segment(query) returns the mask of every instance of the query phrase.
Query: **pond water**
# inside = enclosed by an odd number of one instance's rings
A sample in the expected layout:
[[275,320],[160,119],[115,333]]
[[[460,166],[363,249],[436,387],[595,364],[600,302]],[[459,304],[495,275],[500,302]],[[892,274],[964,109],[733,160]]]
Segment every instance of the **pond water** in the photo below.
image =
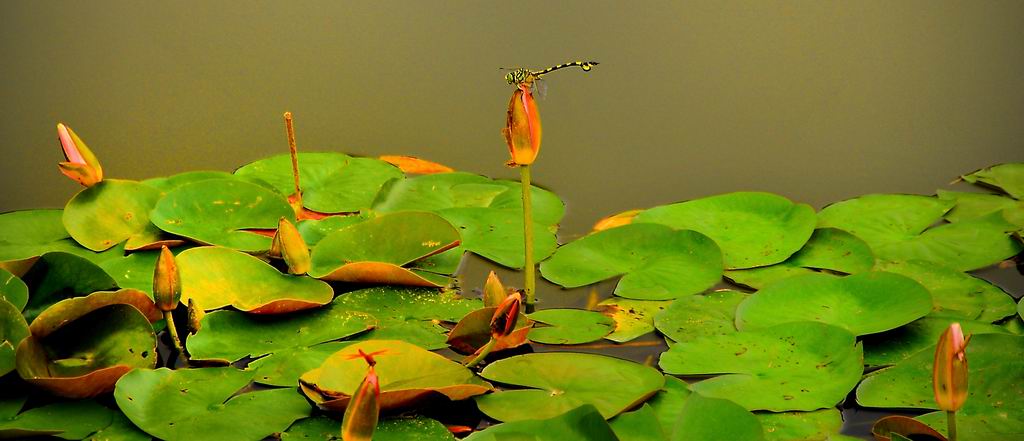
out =
[[[933,194],[936,189],[967,189],[963,184],[948,184],[962,174],[994,164],[1024,160],[1024,58],[1023,3],[964,4],[950,1],[819,3],[718,2],[712,3],[517,2],[428,4],[416,1],[294,5],[274,3],[242,8],[225,3],[181,6],[101,1],[85,3],[0,3],[0,96],[2,145],[0,211],[62,206],[79,188],[59,175],[54,164],[62,158],[52,131],[57,120],[69,123],[101,158],[108,177],[140,179],[198,169],[227,170],[287,150],[280,113],[294,111],[301,151],[341,151],[356,155],[411,154],[486,176],[516,178],[517,173],[503,165],[508,155],[499,131],[510,91],[498,68],[521,65],[538,68],[582,58],[601,62],[591,72],[569,70],[549,76],[547,98],[539,103],[546,133],[533,180],[563,197],[568,207],[558,235],[562,244],[584,236],[596,220],[613,213],[741,190],[771,191],[819,209],[830,203],[870,193]],[[591,288],[566,290],[542,280],[538,288],[541,307],[584,307]],[[647,336],[636,346],[583,349],[642,361],[665,350],[661,338]],[[1024,294],[1024,278],[1010,267],[979,272],[1017,298]],[[493,264],[469,255],[460,272],[463,288],[479,289]],[[865,436],[878,413],[849,408],[844,433]],[[518,286],[521,274],[499,268],[501,279]],[[602,299],[611,295],[614,281],[594,286]]]

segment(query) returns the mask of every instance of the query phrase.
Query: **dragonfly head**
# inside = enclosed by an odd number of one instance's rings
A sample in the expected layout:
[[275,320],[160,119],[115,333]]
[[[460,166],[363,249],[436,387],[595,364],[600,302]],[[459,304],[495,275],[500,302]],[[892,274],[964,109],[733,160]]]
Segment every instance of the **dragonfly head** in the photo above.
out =
[[504,76],[509,85],[517,85],[526,81],[530,74],[529,70],[524,68],[520,68],[511,71]]

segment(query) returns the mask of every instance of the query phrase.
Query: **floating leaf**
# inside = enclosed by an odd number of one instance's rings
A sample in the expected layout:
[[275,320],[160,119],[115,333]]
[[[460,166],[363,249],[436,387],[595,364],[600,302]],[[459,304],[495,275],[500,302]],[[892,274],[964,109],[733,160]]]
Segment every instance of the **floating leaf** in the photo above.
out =
[[117,412],[114,416],[111,424],[86,438],[87,441],[152,441],[152,437],[134,425],[123,413]]
[[756,441],[765,439],[761,423],[748,411],[734,402],[725,399],[706,397],[699,394],[693,394],[687,399],[672,433],[669,439],[682,441],[719,440],[745,440]]
[[862,372],[862,348],[855,340],[855,336],[844,329],[818,322],[793,322],[758,330],[725,335],[703,337],[690,342],[679,342],[662,355],[659,365],[667,373],[677,375],[718,375],[712,378],[691,384],[691,390],[707,396],[730,399],[751,410],[787,411],[796,410],[813,410],[830,407],[841,401],[859,380]]
[[4,269],[0,267],[0,298],[9,302],[20,311],[27,303],[29,294],[27,285],[21,279]]
[[497,361],[487,366],[480,374],[487,379],[506,384],[529,387],[533,389],[505,390],[476,398],[478,408],[489,417],[502,421],[514,421],[549,418],[585,404],[593,404],[605,418],[610,418],[640,403],[658,391],[664,385],[664,377],[654,368],[602,355],[579,353],[551,352],[519,355]]
[[968,182],[982,184],[999,189],[1017,199],[1024,199],[1024,163],[1007,163],[998,165],[977,171],[961,177]]
[[501,441],[515,439],[521,439],[535,441],[567,441],[571,440],[604,441],[620,441],[602,415],[593,404],[585,404],[549,418],[530,419],[503,423],[492,426],[482,431],[473,433],[464,441]]
[[184,185],[196,182],[215,179],[233,179],[235,176],[229,173],[220,171],[189,171],[166,177],[153,178],[141,181],[144,184],[165,193]]
[[777,413],[759,412],[754,414],[760,422],[764,430],[765,440],[770,441],[804,441],[839,440],[833,436],[838,435],[843,425],[842,415],[836,407],[809,412],[791,412]]
[[540,343],[551,344],[579,344],[586,343],[601,339],[612,331],[614,326],[614,321],[608,317],[598,312],[575,309],[548,309],[535,312],[529,315],[530,319],[550,326],[535,326],[529,335],[530,340]]
[[[455,441],[454,437],[442,423],[432,419],[418,416],[411,418],[389,418],[379,420],[373,435],[374,441]],[[342,422],[325,416],[318,416],[301,420],[292,425],[285,433],[281,434],[281,439],[289,441],[306,439],[319,441],[328,440],[341,440],[339,428]]]
[[940,441],[946,441],[946,438],[940,433],[923,423],[910,417],[898,415],[891,415],[882,418],[875,422],[871,429],[872,434],[876,440],[880,441],[920,439]]
[[357,215],[353,215],[343,216],[339,215],[326,217],[318,220],[308,219],[300,221],[297,227],[304,240],[311,248],[316,246],[323,238],[332,233],[343,229],[360,222],[367,220],[367,216]]
[[939,226],[928,230],[914,238],[899,242],[885,244],[874,247],[877,255],[883,259],[897,261],[912,260],[916,259],[939,263],[958,270],[967,271],[987,267],[1020,253],[1024,247],[1007,233],[1021,229],[1008,222],[1001,213],[993,213],[982,217]]
[[162,313],[145,293],[132,289],[124,289],[115,291],[103,291],[92,293],[87,296],[65,299],[50,306],[35,318],[30,325],[31,333],[38,338],[46,337],[55,332],[65,325],[105,306],[122,304],[131,306],[140,312],[151,323],[163,319]]
[[871,334],[896,328],[926,315],[932,310],[932,299],[927,289],[908,277],[886,272],[870,272],[839,278],[818,274],[803,275],[779,281],[764,288],[743,301],[736,310],[736,327],[741,330],[765,328],[782,323],[805,321],[816,321],[843,327],[857,335]]
[[110,425],[117,413],[91,400],[70,402],[61,402],[27,410],[9,419],[0,419],[0,439],[22,439],[31,437],[52,435],[60,438],[72,440],[84,439],[93,433]]
[[971,321],[950,317],[936,317],[930,315],[888,332],[865,337],[864,346],[865,364],[869,366],[883,366],[895,364],[923,350],[934,347],[940,335],[954,322],[960,323],[965,333],[974,334],[1003,333],[1010,333],[1005,328],[985,322]]
[[[450,332],[446,343],[455,351],[464,354],[472,354],[489,342],[493,336],[490,323],[498,308],[494,307],[485,307],[466,314]],[[525,315],[520,313],[512,331],[508,334],[497,338],[491,351],[495,352],[520,346],[526,344],[533,328],[534,322]]]
[[387,287],[374,287],[343,294],[335,299],[334,303],[338,308],[370,314],[378,320],[378,326],[371,332],[359,338],[364,339],[388,339],[401,340],[431,350],[445,348],[445,335],[446,329],[437,322],[457,322],[467,314],[482,307],[482,301],[478,299],[464,299],[451,292],[441,292],[431,289]]
[[617,416],[608,422],[614,431],[618,441],[667,441],[668,439],[664,427],[658,422],[657,417],[649,404],[645,404],[638,409],[633,411],[623,413]]
[[926,196],[895,194],[872,194],[835,203],[827,206],[818,213],[818,228],[830,227],[844,230],[863,240],[873,248],[889,243],[912,239],[936,222],[953,207],[953,202]]
[[477,377],[469,369],[442,356],[405,342],[394,340],[368,340],[351,345],[332,355],[319,367],[303,374],[299,381],[302,391],[323,409],[338,412],[343,411],[365,374],[367,368],[366,363],[358,354],[359,349],[366,353],[377,353],[374,369],[378,376],[380,385],[379,403],[382,411],[407,407],[427,398],[434,393],[439,393],[452,400],[459,400],[484,393],[492,389],[490,385]]
[[0,298],[0,378],[15,369],[15,349],[22,340],[29,335],[28,324],[22,316],[18,308],[2,298]]
[[676,300],[666,309],[655,317],[655,325],[662,334],[676,342],[695,340],[706,336],[731,334],[737,332],[734,326],[736,307],[750,295],[737,291],[729,290],[723,290],[701,295],[687,296]]
[[56,302],[68,298],[87,295],[97,291],[111,290],[116,288],[116,282],[105,272],[95,264],[84,258],[62,252],[53,252],[45,254],[38,259],[31,269],[23,278],[32,293],[25,307],[23,312],[27,320],[32,320],[44,310]]
[[[950,222],[956,222],[983,217],[996,212],[1005,211],[1019,212],[1024,211],[1024,203],[1005,196],[983,193],[973,193],[937,190],[938,199],[955,202],[955,206],[943,217]],[[1007,220],[1011,219],[1012,215],[1007,215]],[[1024,225],[1017,225],[1023,227]]]
[[[1016,417],[1015,412],[1024,407],[1024,337],[1002,334],[982,334],[973,336],[967,350],[970,384],[968,397],[963,407],[957,412],[958,432],[964,439],[979,440],[1003,440],[1012,439],[1024,431],[1024,419]],[[931,382],[934,350],[933,346],[917,353],[892,367],[876,371],[868,375],[857,389],[857,403],[863,406],[889,408],[937,409]],[[946,415],[942,410],[916,417],[944,434],[946,427]]]
[[649,222],[663,224],[676,229],[694,230],[712,238],[721,248],[725,267],[729,269],[747,268],[770,265],[784,261],[803,247],[813,232],[816,221],[813,208],[805,204],[795,204],[784,197],[768,193],[752,192],[736,192],[652,208],[637,215],[633,223]]
[[[309,272],[311,276],[326,280],[363,283],[392,284],[435,287],[440,286],[436,277],[414,269],[417,260],[439,253],[457,246],[460,240],[458,231],[442,217],[429,212],[402,212],[385,215],[355,224],[326,236],[315,247],[312,254],[312,267]],[[411,264],[412,268],[403,268]]]
[[[400,179],[404,176],[397,167],[380,160],[369,158],[355,158],[341,153],[329,152],[298,153],[298,162],[303,206],[308,209],[323,213],[356,212],[368,208],[383,184],[392,179]],[[282,194],[288,195],[294,193],[294,180],[290,154],[284,154],[252,162],[235,171],[236,176],[260,179],[270,184]]]
[[[253,371],[253,381],[262,384],[274,386],[291,387],[297,384],[300,376],[304,373],[320,366],[328,357],[354,342],[348,341],[332,341],[311,346],[302,346],[276,350],[269,355],[255,360],[248,364],[247,370]],[[332,432],[337,432],[338,426]]]
[[235,394],[249,382],[251,374],[231,367],[219,368],[169,370],[165,368],[154,370],[137,369],[124,376],[117,384],[114,396],[119,407],[134,424],[154,437],[171,440],[194,439],[198,436],[210,439],[259,440],[278,432],[282,432],[296,420],[308,416],[311,409],[305,399],[292,389],[276,389]]
[[784,262],[771,266],[741,270],[727,271],[725,275],[736,283],[756,289],[760,289],[776,281],[799,275],[812,273],[811,269],[822,269],[840,273],[853,274],[870,271],[875,263],[875,258],[870,248],[865,242],[845,231],[832,228],[817,229],[803,248]]
[[[457,225],[462,239],[461,247],[506,267],[520,269],[525,265],[524,256],[525,244],[522,214],[518,211],[487,208],[468,207],[446,209],[437,212],[453,225]],[[537,262],[551,255],[557,247],[554,229],[534,220],[534,256]]]
[[149,213],[160,197],[159,190],[134,181],[114,180],[108,179],[78,192],[66,205],[62,218],[66,230],[77,242],[94,251],[102,251],[108,249],[125,240],[133,244],[129,249],[139,248],[151,241],[147,238],[155,237],[159,230],[149,222]]
[[586,236],[563,246],[549,259],[541,264],[541,272],[546,279],[568,288],[582,286],[624,274],[616,287],[615,294],[624,297],[651,300],[664,300],[701,292],[717,283],[721,276],[721,254],[713,241],[702,234],[692,231],[678,231],[661,225],[647,224],[631,224]]
[[633,300],[614,296],[601,302],[598,310],[615,321],[615,327],[612,333],[604,338],[620,343],[627,342],[646,334],[654,331],[654,319],[657,313],[667,308],[672,301]]
[[897,262],[881,261],[877,269],[910,277],[928,289],[933,299],[933,309],[932,316],[943,316],[990,322],[997,321],[1013,314],[1015,306],[1012,297],[1000,288],[984,280],[956,270],[935,263],[915,260]]
[[62,223],[62,210],[28,210],[16,211],[0,214],[0,267],[16,275],[22,275],[31,267],[37,257],[52,251],[79,252],[80,246],[70,238]]
[[180,253],[176,258],[181,276],[182,294],[181,301],[187,303],[188,299],[192,299],[205,310],[211,310],[230,305],[243,311],[260,314],[277,314],[312,308],[329,303],[333,297],[333,291],[328,284],[310,277],[284,274],[262,260],[247,254],[229,249],[216,247],[198,247]]
[[218,245],[243,251],[261,251],[269,249],[271,238],[244,230],[251,229],[275,229],[281,216],[294,221],[295,213],[283,196],[258,185],[235,179],[209,179],[182,185],[170,191],[159,201],[150,215],[152,223],[164,231],[191,239],[203,244]]

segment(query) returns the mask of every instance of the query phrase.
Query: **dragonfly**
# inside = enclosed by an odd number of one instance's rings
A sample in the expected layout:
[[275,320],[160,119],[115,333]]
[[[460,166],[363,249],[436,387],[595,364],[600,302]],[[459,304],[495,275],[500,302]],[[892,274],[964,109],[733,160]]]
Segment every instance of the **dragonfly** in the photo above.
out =
[[505,80],[511,85],[519,86],[525,85],[531,88],[533,93],[542,98],[546,95],[546,87],[541,79],[545,75],[554,71],[566,68],[575,67],[579,67],[584,71],[590,71],[594,66],[600,64],[595,61],[575,61],[558,65],[538,71],[531,70],[526,68],[515,68],[505,75]]

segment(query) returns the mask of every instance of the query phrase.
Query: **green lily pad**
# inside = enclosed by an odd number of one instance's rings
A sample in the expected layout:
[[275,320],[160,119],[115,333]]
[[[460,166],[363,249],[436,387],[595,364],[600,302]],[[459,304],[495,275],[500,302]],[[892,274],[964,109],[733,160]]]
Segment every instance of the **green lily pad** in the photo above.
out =
[[658,392],[650,399],[646,403],[652,410],[657,420],[660,424],[665,434],[671,434],[675,425],[688,397],[692,394],[687,383],[671,375],[665,375],[665,384],[662,389]]
[[[341,153],[329,152],[298,153],[298,162],[303,205],[307,209],[323,213],[357,212],[369,208],[381,187],[390,180],[403,178],[403,174],[397,167],[377,159],[352,157]],[[252,162],[234,171],[237,176],[260,179],[270,184],[282,194],[287,195],[294,193],[294,180],[290,154],[284,154]]]
[[847,274],[855,274],[871,270],[876,262],[870,247],[866,243],[855,236],[842,230],[831,228],[822,228],[816,230],[810,239],[801,250],[782,263],[765,267],[726,271],[725,275],[736,283],[756,289],[760,289],[775,281],[799,275],[812,273],[811,269],[818,269]]
[[834,440],[833,436],[838,435],[843,425],[842,415],[836,407],[809,412],[788,412],[780,413],[758,412],[754,414],[760,422],[763,428],[766,441],[811,441]]
[[29,335],[28,324],[22,316],[18,308],[4,299],[0,298],[0,378],[15,369],[15,350],[21,340]]
[[535,441],[620,441],[612,429],[595,406],[591,404],[585,404],[550,418],[529,419],[498,424],[479,432],[475,432],[465,439],[465,441],[499,441],[512,440]]
[[736,310],[736,327],[741,330],[760,329],[783,323],[803,321],[816,321],[842,327],[857,335],[877,333],[896,328],[926,315],[932,310],[932,299],[927,289],[908,277],[887,272],[870,272],[839,278],[816,274],[798,276],[771,284],[743,301]]
[[585,404],[593,404],[605,418],[610,418],[642,402],[657,392],[664,385],[664,377],[656,369],[636,363],[601,355],[578,353],[551,352],[519,355],[497,361],[487,366],[480,374],[484,378],[501,383],[527,387],[531,389],[505,390],[476,398],[478,408],[489,417],[502,421],[514,421],[549,418]]
[[[109,393],[118,379],[130,370],[137,368],[153,368],[157,363],[156,337],[149,320],[135,307],[125,304],[115,304],[101,307],[78,317],[45,335],[33,334],[23,340],[17,348],[17,368],[19,377],[56,395],[74,398],[84,398]],[[39,319],[32,322],[32,328],[41,320],[50,321],[41,314]],[[80,311],[72,311],[69,315],[73,316]]]
[[89,436],[85,441],[152,441],[152,437],[134,425],[123,413],[117,412],[114,416],[111,424]]
[[750,295],[738,291],[724,290],[705,294],[683,297],[673,302],[666,310],[655,316],[655,325],[662,334],[676,342],[695,340],[707,336],[732,334],[737,332],[734,324],[736,307]]
[[215,179],[231,179],[235,176],[227,172],[217,171],[191,171],[181,173],[166,177],[153,178],[141,181],[141,183],[165,193],[184,185],[196,182]]
[[767,286],[785,279],[808,274],[816,274],[833,275],[832,273],[826,272],[820,272],[807,268],[788,265],[784,263],[763,267],[739,270],[729,270],[724,273],[725,277],[735,284],[757,290],[762,289]]
[[27,303],[29,294],[27,285],[21,279],[4,269],[0,267],[0,299],[7,300],[20,311]]
[[[521,269],[525,264],[524,256],[525,248],[523,217],[520,211],[506,210],[492,208],[466,207],[441,210],[436,212],[454,225],[458,226],[462,239],[462,248],[506,267]],[[534,221],[534,253],[535,261],[541,261],[551,255],[558,248],[554,227]]]
[[77,297],[62,300],[50,306],[39,315],[31,322],[30,329],[33,336],[44,338],[55,332],[65,325],[106,306],[119,304],[130,305],[140,312],[151,323],[164,319],[163,315],[146,293],[132,289],[122,289],[115,291],[102,291],[93,293],[87,296]]
[[163,368],[155,370],[137,369],[121,378],[114,393],[117,404],[127,417],[137,426],[154,437],[170,440],[194,439],[198,436],[211,439],[260,440],[274,433],[282,432],[296,420],[309,416],[310,407],[304,398],[292,389],[276,389],[235,394],[250,382],[250,374],[231,367],[220,368],[170,370]]
[[176,258],[181,278],[182,302],[187,304],[189,298],[206,310],[218,309],[229,305],[246,312],[261,314],[278,314],[321,306],[330,302],[334,294],[332,289],[327,283],[305,276],[284,274],[262,260],[241,252],[219,247],[198,247],[180,253]]
[[956,270],[931,262],[911,260],[897,262],[879,261],[877,269],[902,275],[912,278],[929,290],[933,299],[933,309],[932,316],[942,316],[990,322],[995,322],[1013,314],[1015,310],[1015,305],[1011,296],[1000,288],[984,280]]
[[463,316],[484,306],[480,299],[464,299],[451,292],[439,292],[433,289],[385,287],[373,287],[340,295],[334,302],[337,307],[347,311],[356,311],[371,315],[378,320],[378,325],[374,330],[357,338],[362,340],[377,339],[401,340],[430,350],[441,349],[447,346],[445,334],[447,330],[437,322],[458,322]]
[[[455,441],[454,437],[442,423],[426,417],[417,416],[410,418],[386,418],[379,420],[373,435],[374,441]],[[324,416],[317,416],[298,421],[280,436],[282,440],[294,440],[341,441],[340,432],[341,421]]]
[[934,227],[914,238],[908,240],[880,245],[874,248],[880,258],[893,261],[922,260],[939,263],[958,270],[967,271],[984,268],[1016,255],[1024,250],[1024,246],[1008,234],[1021,228],[1006,221],[1001,212],[996,212],[982,217]]
[[[1024,337],[1002,334],[980,334],[972,337],[966,351],[970,381],[967,400],[957,413],[958,433],[963,439],[978,440],[1003,440],[1012,439],[1024,431],[1024,419],[1016,417],[1019,409],[1024,408]],[[863,406],[889,408],[937,409],[932,388],[932,365],[934,361],[934,346],[917,353],[892,367],[876,371],[868,375],[857,389],[857,403]],[[923,415],[916,418],[945,434],[946,429],[945,412],[940,411]]]
[[639,409],[632,411],[623,413],[617,416],[608,422],[614,431],[618,441],[667,441],[668,439],[664,427],[659,423],[655,414],[651,406],[645,403]]
[[529,339],[535,342],[549,344],[581,344],[598,340],[609,334],[613,330],[614,321],[608,317],[598,312],[575,309],[546,309],[527,315],[530,319],[550,326],[536,326],[530,331]]
[[998,165],[977,171],[961,177],[968,182],[981,184],[1001,190],[1006,193],[1017,199],[1024,199],[1024,163],[1008,163]]
[[23,312],[27,320],[31,321],[45,309],[63,299],[87,295],[99,291],[111,290],[117,287],[116,282],[98,266],[85,258],[62,252],[51,252],[41,256],[23,278],[31,293]]
[[[952,201],[956,204],[953,209],[946,213],[945,219],[952,223],[986,216],[995,212],[1006,211],[1024,211],[1024,203],[1005,196],[983,193],[973,193],[938,190],[937,197],[942,200]],[[1011,216],[1006,216],[1009,221]]]
[[285,349],[310,346],[351,336],[373,327],[374,319],[366,314],[353,311],[341,305],[340,297],[327,306],[283,315],[264,316],[247,314],[230,310],[215,311],[207,314],[200,320],[200,330],[187,340],[187,349],[193,358],[208,360],[235,361],[247,356],[257,357]]
[[235,179],[212,179],[199,181],[177,187],[159,200],[150,215],[151,222],[159,228],[169,233],[185,237],[203,244],[216,245],[243,251],[264,251],[270,248],[272,238],[243,230],[252,229],[276,229],[280,218],[284,217],[293,222],[295,218],[294,211],[283,196],[258,185]]
[[368,354],[375,354],[376,364],[374,368],[379,380],[379,403],[382,411],[403,408],[413,405],[437,392],[452,400],[461,400],[490,391],[492,387],[463,366],[444,357],[411,344],[396,340],[368,340],[351,345],[330,356],[321,366],[302,375],[300,385],[303,392],[323,409],[342,412],[366,374],[367,364],[358,353],[359,349]]
[[869,366],[885,366],[895,364],[923,350],[934,347],[940,336],[952,323],[957,322],[967,334],[1010,333],[1005,328],[985,322],[965,320],[953,317],[939,316],[930,315],[894,330],[864,338],[864,348],[865,364]]
[[303,239],[309,247],[313,248],[325,237],[330,234],[366,220],[369,218],[363,215],[350,215],[344,216],[338,215],[336,216],[330,216],[317,220],[310,219],[302,220],[298,223],[297,227]]
[[291,387],[296,385],[301,375],[306,372],[320,366],[328,357],[354,342],[350,341],[332,341],[311,346],[302,346],[275,350],[272,354],[258,359],[250,363],[246,369],[253,372],[253,381],[262,384],[274,386]]
[[403,267],[410,265],[414,267],[417,260],[448,250],[458,245],[460,241],[459,232],[441,216],[427,212],[401,212],[385,215],[355,224],[330,234],[319,242],[312,252],[312,266],[308,274],[314,277],[327,280],[362,283],[394,284],[435,287],[439,286],[436,279],[430,280],[425,272]]
[[872,194],[835,203],[827,206],[818,213],[818,228],[830,227],[844,230],[863,240],[873,248],[889,243],[912,239],[936,222],[953,207],[954,203],[928,196],[896,194]]
[[0,214],[0,267],[16,275],[23,275],[38,257],[48,252],[59,251],[76,253],[83,249],[73,240],[64,228],[62,221],[62,210],[41,209],[16,211]]
[[670,438],[674,441],[724,440],[722,439],[756,441],[765,439],[761,423],[751,413],[735,402],[725,399],[706,397],[699,394],[693,394],[688,397]]
[[[153,279],[157,259],[160,254],[159,250],[134,251],[129,255],[107,260],[98,265],[112,278],[120,288],[132,288],[146,293],[152,298]],[[169,250],[176,255],[190,248],[186,247],[176,247]]]
[[689,342],[679,342],[662,355],[659,365],[667,373],[677,375],[718,375],[712,378],[691,384],[691,390],[707,396],[730,399],[751,410],[789,411],[796,410],[809,411],[833,406],[841,401],[859,380],[863,369],[862,349],[852,333],[841,328],[817,322],[793,322],[759,330],[705,337]]
[[[490,325],[491,320],[496,312],[498,307],[486,307],[473,311],[464,316],[448,334],[447,345],[453,350],[462,354],[475,354],[477,350],[489,343],[493,336]],[[528,336],[532,336],[534,322],[521,312],[517,317],[512,331],[507,335],[499,337],[493,345],[491,351],[496,352],[521,346],[529,342]]]
[[614,330],[604,338],[620,343],[627,342],[654,331],[654,319],[657,313],[666,309],[672,301],[635,300],[618,297],[612,297],[601,302],[598,307],[600,312],[613,319],[615,323]]
[[721,255],[716,245],[710,238],[694,231],[678,230],[655,224],[631,224],[598,232],[564,245],[549,259],[540,265],[541,272],[546,279],[567,288],[579,287],[624,274],[616,287],[615,294],[623,297],[650,300],[664,300],[701,292],[717,283],[721,276]]
[[50,435],[65,439],[74,440],[84,439],[93,433],[110,425],[117,413],[91,400],[82,401],[62,402],[48,405],[27,410],[14,417],[4,419],[0,419],[0,439],[21,439],[33,437]]
[[729,269],[747,268],[770,265],[784,261],[803,247],[813,233],[816,221],[813,208],[805,204],[796,204],[781,196],[768,193],[752,192],[736,192],[652,208],[638,214],[633,223],[653,222],[666,225],[676,229],[694,230],[710,237],[721,247],[725,267]]
[[62,218],[66,230],[76,241],[91,250],[100,251],[108,249],[125,240],[140,246],[145,245],[138,237],[151,237],[157,235],[159,230],[149,222],[149,213],[161,196],[159,190],[138,182],[119,180],[104,180],[97,184],[84,189],[75,195],[66,205]]

